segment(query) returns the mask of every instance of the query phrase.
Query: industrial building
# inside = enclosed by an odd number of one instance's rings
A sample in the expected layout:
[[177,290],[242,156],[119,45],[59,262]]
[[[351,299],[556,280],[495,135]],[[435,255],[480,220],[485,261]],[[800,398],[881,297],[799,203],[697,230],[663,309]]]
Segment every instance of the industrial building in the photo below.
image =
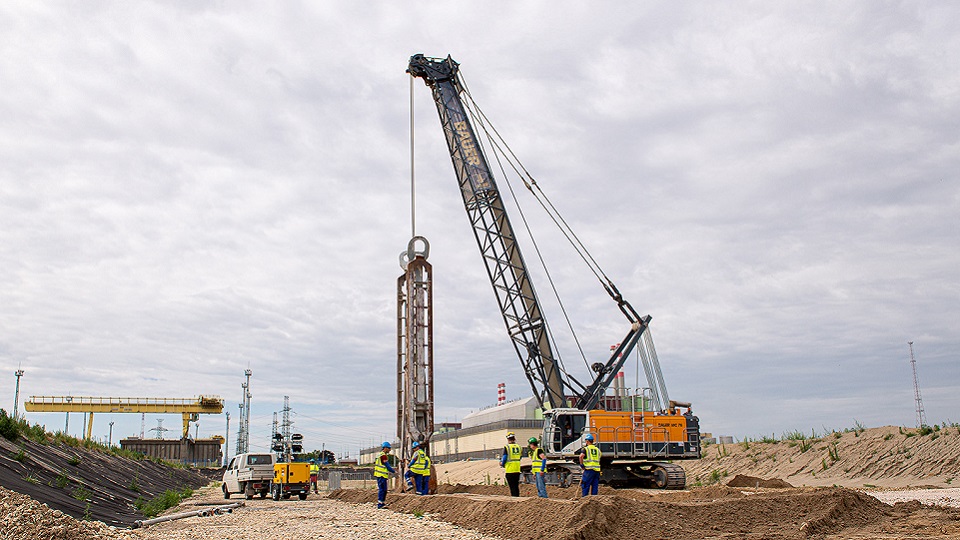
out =
[[[514,432],[519,443],[523,446],[529,437],[540,437],[542,431],[543,417],[533,396],[492,406],[466,415],[459,424],[443,424],[435,426],[435,431],[430,440],[430,455],[434,462],[441,463],[469,459],[498,459],[506,442],[506,432]],[[376,455],[380,452],[380,447],[361,449],[359,462],[362,466],[372,464]]]
[[222,446],[225,440],[221,437],[216,436],[208,439],[144,439],[133,437],[121,440],[120,445],[122,449],[141,453],[149,457],[162,459],[169,462],[181,463],[198,467],[219,467],[222,461]]

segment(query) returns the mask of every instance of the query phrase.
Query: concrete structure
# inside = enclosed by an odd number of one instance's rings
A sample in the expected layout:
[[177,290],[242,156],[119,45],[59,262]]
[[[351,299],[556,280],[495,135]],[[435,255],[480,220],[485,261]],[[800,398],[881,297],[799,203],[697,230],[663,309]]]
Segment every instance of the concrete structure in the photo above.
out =
[[[451,423],[434,426],[434,432],[430,439],[429,446],[430,455],[434,462],[441,463],[469,459],[499,459],[506,441],[506,433],[511,431],[515,433],[518,443],[525,448],[527,439],[541,436],[543,419],[534,397],[529,397],[486,408],[469,414],[463,418],[458,429],[453,429],[458,424]],[[380,450],[379,446],[361,449],[359,461],[361,465],[371,465]],[[399,455],[395,447],[394,454]]]
[[542,415],[539,411],[537,403],[534,397],[529,397],[506,402],[501,405],[492,406],[467,414],[461,421],[463,429],[509,420],[531,420],[542,419]]
[[221,448],[224,442],[222,437],[217,436],[209,439],[182,439],[178,440],[129,438],[121,440],[120,445],[122,449],[141,453],[149,457],[201,467],[219,467],[222,460],[222,452]]

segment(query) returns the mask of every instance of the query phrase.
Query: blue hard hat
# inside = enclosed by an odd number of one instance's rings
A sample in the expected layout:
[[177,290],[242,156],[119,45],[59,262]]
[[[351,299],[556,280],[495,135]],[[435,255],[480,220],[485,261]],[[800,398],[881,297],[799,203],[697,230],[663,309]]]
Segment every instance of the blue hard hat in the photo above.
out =
[[382,444],[382,448],[392,448],[391,443],[387,441],[384,441]]
[[592,434],[588,434],[585,436],[585,440],[589,441],[593,441],[594,440],[594,436]]
[[416,441],[415,440],[412,444],[412,448],[418,448],[420,444],[420,443]]

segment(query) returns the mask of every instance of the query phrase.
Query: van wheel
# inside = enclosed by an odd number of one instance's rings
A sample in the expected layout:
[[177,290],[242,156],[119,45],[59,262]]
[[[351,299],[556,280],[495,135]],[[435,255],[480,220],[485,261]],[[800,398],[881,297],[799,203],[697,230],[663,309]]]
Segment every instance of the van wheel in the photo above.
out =
[[224,498],[225,499],[230,499],[230,493],[227,488],[225,483],[224,485],[223,483],[222,487]]
[[307,493],[299,493],[298,496],[300,500],[306,500],[307,498]]

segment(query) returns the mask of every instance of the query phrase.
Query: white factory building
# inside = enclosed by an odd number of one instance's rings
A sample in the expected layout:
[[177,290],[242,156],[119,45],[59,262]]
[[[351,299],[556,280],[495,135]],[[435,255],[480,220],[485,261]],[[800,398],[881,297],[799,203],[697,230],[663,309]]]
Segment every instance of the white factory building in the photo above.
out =
[[[532,396],[491,406],[466,415],[456,429],[438,429],[430,439],[429,448],[430,455],[434,462],[441,463],[468,459],[499,459],[506,441],[506,433],[515,432],[518,444],[526,449],[526,441],[531,437],[541,437],[543,418],[536,401]],[[361,449],[360,464],[371,464],[380,448]]]

